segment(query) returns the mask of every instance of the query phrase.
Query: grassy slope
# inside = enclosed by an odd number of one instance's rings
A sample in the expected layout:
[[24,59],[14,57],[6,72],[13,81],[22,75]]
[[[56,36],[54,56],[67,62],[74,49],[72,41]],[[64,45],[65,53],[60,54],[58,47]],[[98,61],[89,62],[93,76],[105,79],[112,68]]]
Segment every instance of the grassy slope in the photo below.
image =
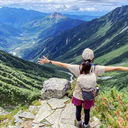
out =
[[36,99],[39,99],[41,94],[41,90],[43,86],[43,81],[47,79],[52,77],[65,78],[69,78],[69,75],[66,74],[45,66],[38,65],[31,62],[25,61],[19,58],[13,56],[2,51],[0,51],[0,93],[0,99],[1,97],[0,104],[2,105],[6,103],[12,104],[25,103],[29,103]]

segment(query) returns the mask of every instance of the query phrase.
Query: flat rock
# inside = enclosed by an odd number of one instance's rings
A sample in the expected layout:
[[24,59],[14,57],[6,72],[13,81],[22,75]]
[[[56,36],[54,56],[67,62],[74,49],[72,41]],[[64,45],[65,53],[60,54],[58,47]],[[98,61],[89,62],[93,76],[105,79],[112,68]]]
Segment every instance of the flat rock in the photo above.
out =
[[50,115],[54,112],[47,103],[46,99],[45,101],[42,101],[41,103],[41,107],[34,120],[33,119],[33,123],[39,123]]
[[57,109],[52,115],[45,119],[50,122],[50,124],[57,126],[59,124],[61,115],[63,111],[63,109]]
[[19,117],[17,113],[14,117],[15,121],[14,120],[15,123],[20,122],[18,123],[23,123],[23,120],[20,118]]
[[100,124],[101,124],[99,119],[96,117],[94,116],[92,117],[93,121],[94,122],[90,122],[90,127],[93,128],[100,128]]
[[0,109],[0,115],[3,115],[10,114],[6,111],[5,111],[1,106]]
[[60,99],[53,98],[49,100],[48,101],[49,106],[50,105],[52,109],[57,109],[65,107],[65,102],[69,100],[69,98],[65,96],[64,98]]
[[33,105],[29,106],[28,111],[32,112],[34,110],[39,110],[40,106],[31,106]]
[[62,124],[60,123],[59,127],[52,127],[55,128],[78,128],[76,126],[68,124]]
[[75,124],[75,118],[76,120],[75,113],[75,109],[76,109],[74,105],[72,103],[68,103],[70,104],[67,104],[64,110],[61,115],[61,119],[60,119],[62,124],[66,124],[73,125]]
[[30,112],[24,112],[18,115],[19,119],[20,118],[33,119],[36,117]]

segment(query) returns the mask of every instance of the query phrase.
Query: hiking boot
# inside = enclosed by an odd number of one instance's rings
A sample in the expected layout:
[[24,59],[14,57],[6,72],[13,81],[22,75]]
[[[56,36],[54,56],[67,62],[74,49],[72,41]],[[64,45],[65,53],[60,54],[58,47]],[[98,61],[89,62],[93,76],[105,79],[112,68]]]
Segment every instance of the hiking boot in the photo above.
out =
[[90,127],[88,123],[87,126],[84,122],[83,124],[83,128],[89,128]]
[[82,128],[82,120],[78,121],[77,122],[77,128]]

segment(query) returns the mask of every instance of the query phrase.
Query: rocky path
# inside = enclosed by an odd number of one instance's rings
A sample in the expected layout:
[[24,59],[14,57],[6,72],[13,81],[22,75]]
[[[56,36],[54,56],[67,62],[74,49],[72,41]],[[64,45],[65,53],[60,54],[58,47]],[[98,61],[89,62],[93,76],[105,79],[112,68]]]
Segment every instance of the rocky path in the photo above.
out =
[[[29,106],[29,109],[25,112],[24,112],[21,110],[15,115],[13,121],[14,119],[15,126],[10,126],[7,128],[76,128],[75,110],[75,106],[71,103],[71,99],[66,96],[65,97],[66,92],[70,87],[70,85],[68,81],[63,79],[59,79],[53,78],[52,79],[46,80],[43,85],[42,94],[43,100],[39,101],[41,102],[41,105],[39,106]],[[96,117],[92,117],[90,124],[90,128],[99,128],[100,126],[100,122]]]
[[32,124],[33,128],[37,128],[41,127],[43,128],[47,126],[47,128],[49,127],[50,128],[77,128],[73,125],[75,125],[75,107],[70,103],[66,103],[70,100],[69,98],[65,96],[63,99],[59,99],[53,98],[49,100],[47,100],[41,101],[41,107],[35,118],[36,119],[34,119]]
[[[15,120],[15,126],[9,126],[9,128],[77,128],[75,125],[76,120],[75,119],[75,106],[71,103],[69,98],[65,96],[64,98],[60,99],[53,98],[49,100],[42,100],[41,102],[41,106],[30,106],[27,112],[25,112],[19,111],[17,115],[14,116]],[[99,128],[100,126],[100,122],[96,117],[92,117],[90,124],[90,128]],[[37,114],[35,115],[33,115],[32,111],[37,111]]]
[[[48,100],[41,100],[41,106],[30,106],[26,113],[21,111],[21,110],[14,116],[15,122],[15,126],[9,126],[9,128],[76,128],[75,123],[75,108],[73,104],[71,104],[70,99],[66,96],[61,99],[53,98],[52,98]],[[34,110],[37,114],[35,116],[33,113]]]

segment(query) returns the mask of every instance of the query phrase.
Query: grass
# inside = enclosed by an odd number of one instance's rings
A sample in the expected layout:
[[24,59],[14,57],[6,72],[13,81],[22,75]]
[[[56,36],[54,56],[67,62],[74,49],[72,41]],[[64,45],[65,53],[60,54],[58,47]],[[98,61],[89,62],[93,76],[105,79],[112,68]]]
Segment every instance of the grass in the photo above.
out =
[[[4,115],[0,115],[0,128],[2,128],[6,126],[6,127],[10,124],[15,125],[14,120],[15,122],[14,115],[16,115],[21,109],[23,113],[24,112],[27,112],[29,107],[29,105],[23,105],[19,104],[18,106],[13,109],[9,109],[8,111],[7,109],[5,110],[9,112],[9,114]],[[36,106],[40,106],[41,104],[42,103],[38,100],[36,100],[32,102],[31,105]],[[37,109],[35,109],[32,111],[33,115],[36,115],[39,110]]]
[[94,62],[94,63],[99,64],[105,65],[103,64],[105,64],[114,58],[119,56],[128,50],[128,45],[124,45],[126,46],[123,46],[115,50],[113,50],[113,51],[106,54],[102,56],[100,56],[100,57],[95,59]]
[[111,25],[112,23],[111,22],[107,22],[106,24],[95,33],[95,35],[100,36],[98,35],[103,36],[104,36],[107,31],[109,30],[110,27],[111,29]]
[[36,100],[32,102],[32,105],[35,106],[40,106],[41,105],[41,101]]

